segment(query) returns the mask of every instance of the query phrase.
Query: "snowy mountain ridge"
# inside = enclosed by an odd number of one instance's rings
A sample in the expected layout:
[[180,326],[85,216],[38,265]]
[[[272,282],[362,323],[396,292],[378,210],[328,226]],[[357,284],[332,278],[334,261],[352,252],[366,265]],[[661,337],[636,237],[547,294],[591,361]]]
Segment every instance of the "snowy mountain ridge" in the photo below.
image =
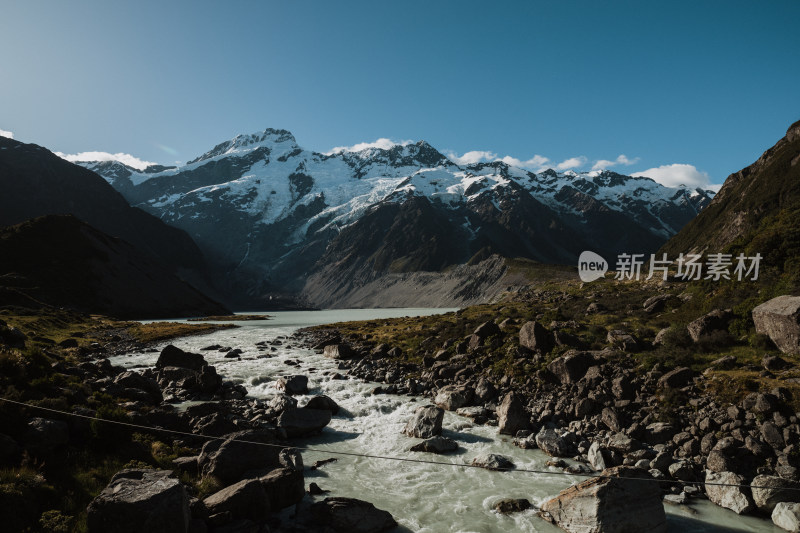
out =
[[[245,283],[280,284],[297,292],[311,274],[318,272],[334,257],[359,257],[350,267],[372,272],[367,264],[390,270],[436,269],[448,264],[462,264],[479,252],[532,258],[537,261],[567,263],[599,239],[601,253],[654,251],[709,203],[714,192],[697,189],[664,187],[650,178],[625,176],[611,171],[576,172],[547,170],[536,173],[498,161],[458,166],[425,141],[351,151],[344,149],[325,154],[303,149],[288,130],[267,129],[262,132],[234,137],[180,167],[151,166],[140,171],[115,161],[81,163],[102,176],[131,203],[190,233],[213,261]],[[405,235],[421,234],[399,247],[385,240],[400,225],[405,225]],[[358,224],[371,226],[357,230],[355,239],[367,243],[363,249],[335,237]],[[427,251],[440,259],[435,265],[427,263],[421,250],[430,245],[437,249]]]

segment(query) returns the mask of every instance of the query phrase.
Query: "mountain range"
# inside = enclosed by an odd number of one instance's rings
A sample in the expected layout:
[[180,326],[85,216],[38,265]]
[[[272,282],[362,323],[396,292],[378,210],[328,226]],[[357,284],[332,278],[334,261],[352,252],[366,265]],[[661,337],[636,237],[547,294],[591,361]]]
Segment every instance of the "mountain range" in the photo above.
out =
[[[80,163],[103,177],[133,205],[188,233],[204,252],[230,301],[237,306],[260,306],[271,299],[295,299],[314,306],[363,305],[353,293],[370,294],[390,284],[418,288],[419,273],[452,274],[457,267],[474,266],[495,256],[573,265],[581,251],[589,249],[611,258],[620,253],[649,253],[655,251],[710,203],[714,193],[699,189],[666,187],[648,178],[627,176],[609,171],[559,173],[551,169],[536,173],[498,161],[459,166],[426,142],[324,154],[303,149],[287,130],[267,129],[262,132],[234,137],[180,167],[150,166],[141,171],[116,161]],[[465,283],[477,272],[462,270]]]

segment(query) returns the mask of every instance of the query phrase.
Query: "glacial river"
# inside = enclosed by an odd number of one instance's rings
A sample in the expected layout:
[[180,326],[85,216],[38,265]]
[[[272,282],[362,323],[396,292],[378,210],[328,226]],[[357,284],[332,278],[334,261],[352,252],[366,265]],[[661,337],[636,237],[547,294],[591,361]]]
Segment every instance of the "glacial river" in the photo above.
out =
[[[549,456],[538,450],[524,450],[513,446],[509,437],[499,436],[494,427],[474,425],[471,420],[446,412],[443,435],[459,441],[460,451],[449,455],[434,455],[407,451],[420,440],[407,437],[400,432],[417,407],[430,402],[426,398],[390,395],[373,395],[369,392],[377,385],[352,379],[334,380],[321,374],[327,370],[335,373],[337,363],[310,350],[298,348],[285,338],[275,352],[259,350],[255,343],[288,337],[301,327],[345,321],[436,314],[448,311],[444,309],[376,309],[270,312],[271,320],[237,322],[240,328],[170,341],[182,349],[196,352],[207,345],[218,344],[244,350],[240,360],[225,359],[224,354],[216,351],[201,352],[225,379],[243,382],[252,397],[267,398],[277,393],[274,383],[281,375],[302,374],[309,376],[310,394],[327,394],[343,408],[321,435],[303,442],[305,446],[332,452],[303,452],[306,483],[315,482],[332,496],[352,497],[366,500],[391,513],[401,526],[397,530],[429,533],[458,532],[557,532],[561,530],[538,518],[533,510],[508,516],[498,514],[491,509],[498,500],[506,498],[526,498],[537,507],[563,489],[585,478],[571,475],[560,475],[561,470],[545,466]],[[739,516],[702,499],[695,499],[690,506],[666,506],[670,531],[683,533],[704,532],[782,532],[768,520]],[[468,463],[483,451],[509,456],[518,468],[549,471],[554,475],[519,472],[494,472],[476,468],[410,463],[381,459],[333,455],[335,451],[373,455],[442,461],[454,464]],[[113,364],[139,368],[155,365],[158,353],[133,353],[112,358]],[[339,459],[312,472],[307,468],[315,461],[333,457]],[[301,360],[300,367],[283,364],[286,359]],[[276,355],[271,358],[256,358],[264,353]],[[298,396],[301,406],[308,399]]]

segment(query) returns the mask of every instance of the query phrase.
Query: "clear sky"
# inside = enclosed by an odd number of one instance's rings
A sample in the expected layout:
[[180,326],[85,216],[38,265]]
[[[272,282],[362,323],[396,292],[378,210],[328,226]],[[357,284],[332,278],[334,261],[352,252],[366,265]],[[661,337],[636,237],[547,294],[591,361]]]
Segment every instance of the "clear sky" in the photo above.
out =
[[471,159],[511,156],[532,168],[546,166],[583,170],[605,166],[628,174],[672,164],[664,173],[685,172],[687,181],[708,176],[713,184],[753,161],[800,118],[800,1],[739,2],[729,1],[535,1],[525,2],[449,1],[357,2],[353,1],[193,2],[136,0],[132,2],[5,0],[0,9],[0,128],[21,140],[69,154],[90,151],[129,153],[144,160],[165,163],[189,160],[232,136],[272,127],[292,130],[301,146],[318,151],[386,138],[397,141],[424,139],[442,151]]

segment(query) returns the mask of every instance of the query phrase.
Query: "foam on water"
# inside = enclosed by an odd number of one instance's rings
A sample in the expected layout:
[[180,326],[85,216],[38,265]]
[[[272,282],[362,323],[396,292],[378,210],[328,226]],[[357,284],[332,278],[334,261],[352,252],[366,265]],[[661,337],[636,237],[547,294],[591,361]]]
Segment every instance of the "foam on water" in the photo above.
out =
[[[457,453],[443,456],[407,451],[418,440],[407,437],[400,432],[417,406],[429,403],[428,398],[370,394],[377,384],[350,379],[336,380],[331,377],[338,370],[336,362],[296,346],[288,337],[300,327],[349,320],[359,320],[440,313],[441,309],[381,309],[272,313],[273,320],[237,322],[241,328],[170,341],[180,348],[196,352],[208,345],[216,344],[242,349],[241,360],[226,359],[223,352],[210,351],[201,352],[225,379],[243,383],[252,397],[267,398],[277,393],[274,380],[283,375],[301,374],[309,376],[310,395],[327,394],[343,408],[321,435],[303,441],[305,446],[321,450],[439,461],[455,464],[470,463],[476,455],[486,452],[496,453],[510,457],[518,468],[551,471],[553,475],[518,472],[495,472],[473,468],[401,462],[362,457],[338,456],[323,451],[303,452],[305,465],[335,456],[338,460],[315,471],[306,470],[306,482],[315,482],[333,495],[360,498],[390,512],[403,527],[417,532],[557,532],[561,530],[543,521],[532,510],[505,517],[491,510],[493,505],[503,498],[526,498],[537,507],[561,490],[583,479],[577,476],[556,474],[562,470],[545,466],[548,456],[538,450],[524,450],[513,446],[508,437],[498,435],[495,427],[474,425],[467,419],[449,412],[445,414],[443,435],[460,442]],[[703,500],[696,500],[690,507],[666,506],[671,530],[683,533],[706,532],[780,532],[769,521],[739,516]],[[113,358],[114,364],[130,367],[153,366],[158,353],[134,353]],[[260,350],[256,343],[281,338],[282,344],[274,351]],[[300,366],[287,366],[286,359],[300,360]],[[309,396],[299,398],[302,406]],[[265,354],[274,357],[258,359]]]

